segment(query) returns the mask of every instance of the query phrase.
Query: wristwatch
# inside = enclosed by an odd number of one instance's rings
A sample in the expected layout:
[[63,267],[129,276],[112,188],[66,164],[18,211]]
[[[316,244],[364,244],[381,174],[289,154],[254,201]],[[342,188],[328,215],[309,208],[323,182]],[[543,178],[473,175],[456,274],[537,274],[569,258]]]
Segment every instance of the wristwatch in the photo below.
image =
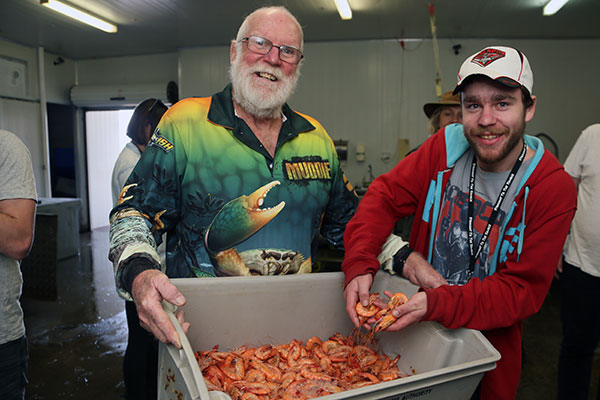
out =
[[409,256],[414,250],[407,244],[399,250],[393,257],[393,263],[392,267],[395,273],[400,276],[403,276],[403,271],[406,261]]

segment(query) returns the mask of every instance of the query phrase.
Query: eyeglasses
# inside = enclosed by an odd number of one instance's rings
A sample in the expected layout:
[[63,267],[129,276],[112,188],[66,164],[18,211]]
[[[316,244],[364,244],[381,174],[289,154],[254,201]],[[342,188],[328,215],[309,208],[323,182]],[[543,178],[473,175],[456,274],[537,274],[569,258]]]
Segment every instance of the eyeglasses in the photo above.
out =
[[264,55],[268,54],[271,50],[274,47],[278,48],[279,52],[279,60],[292,64],[298,64],[303,57],[302,51],[294,47],[286,45],[276,46],[269,40],[258,36],[249,36],[240,40],[240,42],[247,42],[248,49],[253,52]]

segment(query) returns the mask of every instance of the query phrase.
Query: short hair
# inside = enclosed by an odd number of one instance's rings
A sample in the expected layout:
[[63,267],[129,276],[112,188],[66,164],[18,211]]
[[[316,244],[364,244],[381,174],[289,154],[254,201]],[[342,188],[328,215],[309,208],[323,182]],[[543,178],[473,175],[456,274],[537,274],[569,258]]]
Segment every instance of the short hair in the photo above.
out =
[[127,129],[127,136],[131,138],[133,142],[138,145],[146,145],[147,141],[143,131],[145,125],[150,124],[152,133],[155,129],[162,116],[168,109],[159,99],[150,98],[143,101],[137,105],[129,122]]
[[294,15],[286,8],[282,6],[270,6],[266,7],[262,7],[255,10],[247,16],[245,18],[239,28],[235,40],[238,41],[242,40],[243,38],[247,36],[248,28],[252,19],[258,15],[268,11],[278,11],[282,12],[286,14],[293,20],[297,27],[300,34],[300,49],[302,52],[304,43],[303,36],[303,31],[302,27]]

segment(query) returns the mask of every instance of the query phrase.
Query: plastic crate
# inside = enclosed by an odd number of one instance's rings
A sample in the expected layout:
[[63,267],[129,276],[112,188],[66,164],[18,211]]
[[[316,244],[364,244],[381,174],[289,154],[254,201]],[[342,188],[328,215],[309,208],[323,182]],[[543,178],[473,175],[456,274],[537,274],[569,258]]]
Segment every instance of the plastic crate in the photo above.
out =
[[[343,274],[339,272],[288,276],[173,279],[172,281],[186,297],[185,316],[191,326],[186,338],[181,332],[183,350],[161,343],[159,348],[158,399],[226,399],[230,397],[219,392],[208,392],[193,353],[198,350],[209,350],[218,343],[220,350],[226,351],[242,345],[257,346],[265,344],[284,344],[295,338],[304,341],[313,336],[318,336],[323,340],[337,332],[348,335],[354,327],[345,311],[345,301],[343,297]],[[499,354],[479,331],[465,329],[449,330],[434,322],[422,322],[398,332],[383,332],[378,335],[380,349],[392,358],[400,354],[399,368],[412,376],[322,397],[328,399],[469,399],[477,386],[484,372],[493,369],[500,358]],[[415,293],[417,288],[405,280],[382,272],[377,274],[372,291],[402,291],[408,295]]]

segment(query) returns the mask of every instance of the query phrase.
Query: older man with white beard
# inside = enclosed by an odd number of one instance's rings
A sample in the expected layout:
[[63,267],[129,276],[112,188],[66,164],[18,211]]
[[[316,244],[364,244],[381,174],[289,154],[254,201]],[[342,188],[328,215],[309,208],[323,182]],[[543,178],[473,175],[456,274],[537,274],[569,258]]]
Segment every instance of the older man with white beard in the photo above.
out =
[[[297,20],[283,6],[257,9],[245,19],[230,47],[231,85],[211,97],[185,99],[172,106],[163,117],[142,157],[124,186],[119,203],[111,212],[111,241],[109,258],[114,262],[117,288],[124,299],[135,302],[141,326],[153,333],[159,340],[180,346],[179,337],[161,307],[162,299],[181,307],[185,302],[183,295],[169,282],[169,278],[311,273],[316,241],[320,234],[338,248],[343,248],[343,235],[346,223],[354,214],[359,199],[343,174],[332,140],[318,121],[294,111],[285,103],[295,88],[303,55],[303,32]],[[138,366],[140,381],[136,387],[126,387],[126,398],[155,396],[157,341],[149,335],[153,356]],[[167,265],[161,265],[155,246],[167,232]],[[185,330],[188,326],[180,313],[178,318]],[[153,393],[145,394],[149,387]]]

